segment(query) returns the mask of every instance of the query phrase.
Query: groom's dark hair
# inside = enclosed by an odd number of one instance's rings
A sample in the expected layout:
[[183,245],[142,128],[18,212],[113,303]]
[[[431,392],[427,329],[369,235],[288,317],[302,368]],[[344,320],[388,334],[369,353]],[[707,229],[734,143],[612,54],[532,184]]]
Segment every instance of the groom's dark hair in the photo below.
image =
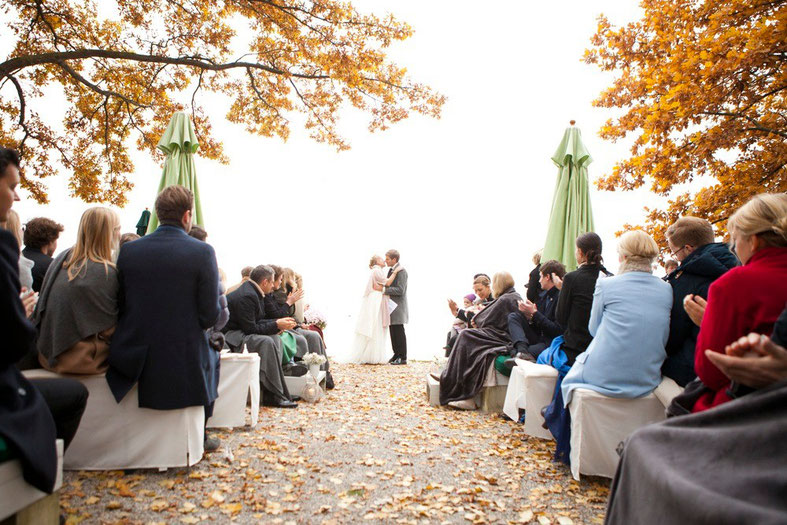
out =
[[398,251],[394,249],[392,249],[387,252],[386,251],[386,256],[396,260],[398,262],[400,259],[400,255]]

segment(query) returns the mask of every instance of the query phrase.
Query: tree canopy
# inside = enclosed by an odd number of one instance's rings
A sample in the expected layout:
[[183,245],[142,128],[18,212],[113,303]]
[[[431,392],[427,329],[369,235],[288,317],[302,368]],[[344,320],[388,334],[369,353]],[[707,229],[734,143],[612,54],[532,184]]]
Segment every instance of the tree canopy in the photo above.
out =
[[[9,55],[0,64],[0,145],[18,148],[24,161],[23,185],[38,202],[48,202],[45,178],[57,172],[58,164],[70,172],[70,192],[85,201],[123,205],[131,185],[128,177],[134,170],[129,143],[136,139],[137,149],[157,155],[156,145],[173,111],[190,110],[198,133],[202,156],[227,162],[221,142],[212,136],[210,120],[199,100],[202,91],[224,94],[232,103],[226,118],[259,136],[288,138],[294,116],[300,113],[311,137],[342,150],[350,146],[337,130],[340,109],[353,106],[369,116],[369,130],[383,130],[414,112],[438,118],[444,98],[427,86],[412,81],[405,70],[387,57],[388,46],[413,35],[412,27],[389,16],[364,15],[346,1],[325,0],[119,0],[113,3],[84,0],[0,0],[10,23],[3,33],[16,39]],[[47,93],[53,88],[62,90],[66,103],[61,127],[41,112]],[[247,32],[251,36],[247,43],[237,44]]]
[[634,139],[630,157],[618,163],[611,172],[597,181],[598,188],[608,190],[631,190],[649,183],[651,191],[668,198],[665,209],[648,209],[647,227],[660,241],[667,226],[683,214],[704,217],[717,225],[717,233],[724,234],[727,217],[756,193],[787,191],[787,69],[787,3],[783,0],[642,0],[643,18],[618,29],[601,15],[591,48],[585,53],[585,61],[617,74],[613,84],[594,101],[597,106],[621,110],[601,128],[600,136],[614,141],[631,135]]

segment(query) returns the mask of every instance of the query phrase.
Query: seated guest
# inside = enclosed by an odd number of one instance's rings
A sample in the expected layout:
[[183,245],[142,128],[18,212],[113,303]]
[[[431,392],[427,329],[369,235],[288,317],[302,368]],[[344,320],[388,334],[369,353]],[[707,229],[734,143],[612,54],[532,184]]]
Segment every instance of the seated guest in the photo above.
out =
[[138,239],[142,237],[141,236],[137,234],[133,233],[125,233],[121,235],[118,246],[118,251],[125,243],[133,241]]
[[285,382],[282,368],[283,352],[281,338],[277,336],[282,331],[294,329],[297,323],[291,318],[272,319],[266,316],[263,300],[264,296],[274,290],[274,270],[268,266],[260,265],[252,270],[249,280],[241,285],[237,290],[227,295],[230,318],[224,329],[227,344],[235,351],[239,351],[244,344],[249,352],[254,352],[260,355],[260,382],[263,393],[263,403],[267,406],[273,406],[281,408],[294,408],[298,405],[292,401]]
[[662,279],[667,280],[669,276],[672,272],[678,268],[679,263],[676,259],[670,259],[665,262],[664,266],[666,274]]
[[[106,379],[118,403],[137,383],[139,406],[158,410],[180,409],[193,406],[205,406],[206,418],[210,417],[217,392],[216,370],[220,355],[209,346],[206,330],[215,325],[220,313],[218,273],[215,252],[211,246],[187,236],[191,228],[194,194],[184,186],[174,185],[163,189],[154,203],[160,225],[155,231],[138,240],[124,245],[116,262],[121,289],[117,329],[113,336]],[[205,434],[205,450],[215,450],[219,445],[218,440],[209,439]]]
[[[491,303],[494,299],[492,291],[490,278],[484,274],[475,274],[472,288],[477,298],[475,303],[476,307],[469,309],[459,309],[455,302],[451,298],[447,301],[452,314],[458,320],[465,323],[468,327],[472,326],[473,318],[479,310],[484,308]],[[456,341],[458,334],[453,338],[450,333],[445,348],[446,352],[446,356],[449,356]]]
[[[447,336],[446,345],[443,347],[446,352],[446,356],[450,355],[450,349],[461,331],[469,327],[468,323],[458,318],[455,318],[452,327]],[[463,312],[467,315],[474,315],[480,311],[480,302],[478,298],[475,294],[468,294],[463,299]],[[453,301],[449,300],[449,306]]]
[[[565,265],[555,260],[551,260],[539,266],[541,277],[539,281],[539,286],[542,291],[537,303],[533,303],[528,300],[518,304],[518,311],[510,313],[508,320],[508,331],[513,345],[511,355],[528,361],[535,362],[540,353],[550,345],[553,339],[563,333],[563,328],[555,320],[555,313],[560,291],[555,285],[553,279],[562,279],[566,274]],[[513,356],[498,356],[495,362],[496,370],[509,377],[511,369],[516,364]]]
[[75,245],[62,253],[55,259],[45,277],[33,320],[38,332],[37,346],[39,363],[45,368],[54,372],[66,374],[96,374],[105,372],[107,368],[111,338],[117,323],[119,286],[116,267],[113,261],[113,252],[117,246],[120,235],[120,221],[116,213],[108,208],[96,207],[86,210],[82,215]]
[[[218,268],[219,278],[219,301],[221,312],[215,324],[207,330],[209,345],[216,351],[221,352],[225,345],[225,339],[222,330],[226,325],[229,319],[229,312],[225,290],[225,276],[221,268]],[[189,236],[206,243],[207,237],[207,233],[205,229],[197,226],[192,226]],[[219,367],[216,368],[216,381],[219,382]]]
[[619,241],[618,250],[621,263],[619,275],[601,280],[596,284],[589,326],[593,339],[586,351],[579,355],[561,386],[565,407],[570,403],[573,391],[578,388],[590,389],[610,397],[634,398],[646,395],[658,386],[661,380],[661,367],[666,357],[665,346],[669,333],[669,315],[672,304],[672,289],[652,273],[652,264],[658,255],[658,247],[653,239],[642,230],[626,232]]
[[[19,263],[19,268],[20,282],[23,292],[28,290],[32,291],[33,280],[32,273],[32,269],[34,265],[33,261],[22,255],[20,250]],[[23,231],[19,216],[15,210],[9,210],[7,221],[0,221],[0,228],[8,230],[16,239],[20,247],[22,245]]]
[[510,313],[517,311],[518,303],[522,298],[514,289],[514,279],[508,272],[500,272],[494,275],[492,289],[496,299],[473,318],[477,328],[470,328],[460,333],[442,376],[432,376],[440,381],[440,404],[471,411],[476,408],[473,398],[482,390],[488,371],[497,356],[508,354],[512,346],[508,332],[508,317]]
[[700,412],[729,401],[730,380],[707,357],[706,350],[722,353],[728,344],[751,332],[770,333],[787,300],[787,193],[757,195],[736,211],[728,221],[727,226],[734,250],[743,265],[732,269],[717,279],[709,288],[707,304],[697,342],[695,357],[695,370],[702,387],[691,407],[692,412]]
[[241,277],[242,277],[241,281],[229,287],[225,293],[228,294],[233,292],[238,289],[241,285],[249,280],[251,272],[255,267],[248,266],[241,269]]
[[671,419],[639,429],[627,440],[610,492],[606,524],[626,524],[643,522],[643,516],[658,516],[658,521],[666,523],[689,523],[701,516],[703,523],[783,523],[787,514],[787,499],[785,495],[784,466],[787,462],[787,449],[784,445],[784,432],[787,413],[787,309],[775,324],[772,339],[753,333],[726,347],[725,354],[708,350],[705,356],[731,380],[757,390],[753,393],[702,413]]
[[[0,229],[0,316],[3,320],[4,338],[0,359],[0,462],[12,459],[20,459],[24,479],[33,486],[45,492],[52,492],[57,476],[57,457],[55,440],[60,437],[68,447],[77,429],[87,400],[87,390],[80,382],[69,379],[47,379],[28,381],[13,364],[34,346],[35,329],[28,320],[20,296],[21,288],[19,280],[19,243],[10,232]],[[19,158],[16,151],[0,147],[0,221],[7,221],[13,202],[19,200],[16,190],[19,183]]]
[[527,286],[526,298],[533,303],[537,302],[541,294],[542,290],[540,286],[541,273],[540,271],[542,250],[538,250],[533,256],[532,260],[535,267],[529,274],[529,280]]
[[670,323],[670,333],[666,348],[668,357],[662,368],[662,374],[673,379],[682,387],[695,378],[694,367],[694,354],[699,327],[692,322],[683,306],[685,297],[691,294],[707,299],[708,289],[712,282],[732,268],[738,265],[738,260],[724,243],[715,243],[712,225],[705,219],[687,216],[679,219],[666,230],[667,243],[671,252],[680,264],[677,271],[672,272],[664,279],[672,286],[673,300]]
[[208,235],[206,230],[200,226],[194,224],[189,232],[190,236],[198,240],[203,242],[207,242]]
[[64,230],[63,226],[48,218],[35,218],[27,222],[24,233],[24,241],[25,247],[22,254],[35,263],[32,270],[33,278],[33,291],[39,292],[45,275],[53,259],[52,257],[57,248],[57,243],[60,233]]

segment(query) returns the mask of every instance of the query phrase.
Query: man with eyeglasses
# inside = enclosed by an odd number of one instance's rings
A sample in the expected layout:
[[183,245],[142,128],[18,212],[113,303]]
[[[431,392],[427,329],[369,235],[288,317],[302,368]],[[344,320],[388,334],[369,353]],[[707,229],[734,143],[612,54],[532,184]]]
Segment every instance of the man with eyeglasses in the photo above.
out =
[[670,325],[670,333],[666,348],[668,356],[662,368],[662,374],[675,380],[681,387],[696,377],[694,369],[694,355],[699,326],[692,321],[684,306],[684,301],[702,303],[707,296],[711,283],[730,269],[738,265],[738,259],[730,250],[726,244],[714,242],[713,228],[709,221],[701,218],[687,216],[679,219],[667,229],[666,236],[669,250],[680,265],[666,277],[673,290],[673,302]]

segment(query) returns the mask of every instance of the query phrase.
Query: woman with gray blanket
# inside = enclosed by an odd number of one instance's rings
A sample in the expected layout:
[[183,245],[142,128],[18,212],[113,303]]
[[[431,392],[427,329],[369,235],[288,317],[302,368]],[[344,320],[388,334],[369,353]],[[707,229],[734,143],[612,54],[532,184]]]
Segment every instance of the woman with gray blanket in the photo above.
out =
[[514,289],[514,279],[508,272],[500,272],[494,275],[492,282],[492,289],[495,300],[472,318],[476,327],[461,331],[455,344],[446,368],[438,379],[440,383],[440,403],[464,410],[474,410],[476,406],[473,399],[482,388],[489,369],[497,356],[509,353],[512,344],[508,332],[508,315],[518,309],[518,302],[523,299]]
[[96,374],[105,372],[108,366],[109,344],[117,323],[119,286],[117,270],[113,261],[113,252],[118,245],[120,234],[120,222],[116,213],[108,208],[97,207],[86,210],[81,218],[76,244],[56,258],[45,276],[33,320],[38,330],[37,346],[39,362],[44,368],[58,373],[77,374]]

